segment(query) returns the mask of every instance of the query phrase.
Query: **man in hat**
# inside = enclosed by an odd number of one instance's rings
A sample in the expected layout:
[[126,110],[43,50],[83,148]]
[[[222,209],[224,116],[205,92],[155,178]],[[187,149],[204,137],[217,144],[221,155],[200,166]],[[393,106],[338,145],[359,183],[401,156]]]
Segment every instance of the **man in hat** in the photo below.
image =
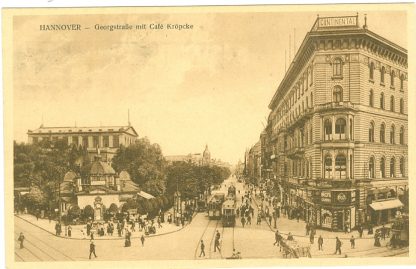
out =
[[90,244],[90,248],[89,259],[91,259],[91,254],[94,254],[95,258],[97,258],[97,256],[95,252],[95,245],[93,241],[91,239]]

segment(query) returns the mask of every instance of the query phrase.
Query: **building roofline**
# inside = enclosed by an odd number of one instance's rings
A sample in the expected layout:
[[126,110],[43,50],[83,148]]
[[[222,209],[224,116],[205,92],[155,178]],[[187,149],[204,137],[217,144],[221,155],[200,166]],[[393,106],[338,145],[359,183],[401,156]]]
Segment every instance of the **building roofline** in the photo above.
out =
[[[298,62],[304,54],[304,52],[309,46],[311,42],[319,38],[331,36],[344,35],[365,35],[371,38],[388,46],[395,51],[404,55],[407,57],[408,51],[404,48],[389,40],[371,31],[366,28],[360,28],[357,23],[357,27],[351,28],[351,27],[342,29],[332,30],[328,29],[324,30],[313,30],[316,25],[319,18],[319,16],[308,33],[307,32],[289,67],[285,73],[270,102],[268,108],[272,110],[278,96],[282,90],[290,80],[289,79],[295,71],[295,67],[298,67]],[[327,18],[335,18],[333,17],[324,17]]]

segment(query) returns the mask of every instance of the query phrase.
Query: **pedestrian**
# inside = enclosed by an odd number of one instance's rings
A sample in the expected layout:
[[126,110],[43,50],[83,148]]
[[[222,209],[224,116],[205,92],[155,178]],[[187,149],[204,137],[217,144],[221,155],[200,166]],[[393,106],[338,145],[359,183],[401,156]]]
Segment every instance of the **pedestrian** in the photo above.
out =
[[68,232],[68,237],[71,237],[72,235],[72,228],[69,224],[67,228]]
[[271,226],[272,217],[273,216],[269,215],[269,223]]
[[143,234],[142,234],[141,238],[140,238],[142,246],[143,248],[144,246],[145,238]]
[[204,258],[205,256],[205,250],[204,252],[205,246],[203,240],[201,240],[200,247],[201,251],[199,256],[200,258],[202,254]]
[[310,224],[308,223],[306,223],[306,235],[309,235],[310,228]]
[[18,240],[20,243],[20,249],[23,249],[24,247],[24,241],[25,237],[22,232],[21,232],[18,238]]
[[241,221],[241,222],[244,229],[245,223],[246,222],[244,216],[243,218],[242,216]]
[[386,238],[386,229],[383,223],[381,230],[381,237],[384,241]]
[[353,235],[352,234],[350,241],[352,250],[353,249],[355,248],[355,239]]
[[158,228],[162,228],[161,222],[161,218],[159,216],[157,220],[158,226]]
[[220,246],[220,242],[219,238],[216,238],[215,240],[214,247],[214,251],[215,253],[218,248],[218,252],[221,252]]
[[321,251],[323,250],[323,239],[321,235],[320,235],[318,239],[318,250],[322,250]]
[[279,246],[280,245],[279,238],[280,240],[280,235],[278,230],[276,230],[275,235],[275,241],[273,245],[277,245],[276,244]]
[[95,252],[95,245],[93,241],[91,239],[90,244],[90,248],[89,259],[91,259],[91,254],[94,254],[95,258],[97,258],[97,256]]
[[363,228],[361,225],[358,227],[359,237],[362,238],[363,232]]
[[260,225],[261,223],[261,219],[260,212],[257,216],[257,225]]
[[380,238],[381,237],[379,232],[377,231],[374,236],[374,241],[375,239],[374,246],[379,247],[381,247]]
[[314,234],[312,231],[310,234],[310,244],[314,244]]
[[339,251],[340,256],[341,254],[341,249],[342,243],[338,237],[336,237],[336,250],[334,254],[337,254]]
[[94,232],[91,231],[90,235],[90,239],[93,240],[94,240]]
[[288,234],[287,240],[289,241],[293,241],[294,239],[292,234],[291,233],[290,231]]

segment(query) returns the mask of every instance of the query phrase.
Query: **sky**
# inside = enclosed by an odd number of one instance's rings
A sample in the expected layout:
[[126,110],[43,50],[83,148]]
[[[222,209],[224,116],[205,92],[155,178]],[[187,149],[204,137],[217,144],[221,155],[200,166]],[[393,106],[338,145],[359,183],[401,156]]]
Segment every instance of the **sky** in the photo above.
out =
[[[152,143],[159,143],[165,156],[202,152],[207,144],[213,158],[234,163],[243,158],[245,150],[257,142],[269,112],[268,105],[285,72],[285,50],[289,59],[289,36],[291,45],[290,54],[293,59],[294,28],[296,32],[295,48],[297,48],[315,21],[318,13],[322,16],[355,15],[357,12],[321,12],[317,9],[312,12],[232,12],[159,13],[139,13],[95,15],[21,16],[14,18],[13,97],[14,140],[27,142],[27,130],[38,128],[42,123],[46,126],[104,126],[128,124],[127,111],[130,110],[130,120],[140,137],[148,137]],[[406,18],[404,13],[361,11],[360,16],[367,12],[368,29],[407,49]],[[118,24],[185,23],[194,25],[192,30],[166,30],[100,31],[94,29],[94,25]],[[39,31],[39,24],[75,23],[91,29],[79,31]]]

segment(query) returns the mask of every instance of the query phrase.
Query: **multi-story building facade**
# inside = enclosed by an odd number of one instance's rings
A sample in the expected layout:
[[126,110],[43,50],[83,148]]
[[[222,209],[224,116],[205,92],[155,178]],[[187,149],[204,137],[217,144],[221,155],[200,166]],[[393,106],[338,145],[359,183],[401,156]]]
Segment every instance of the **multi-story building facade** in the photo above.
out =
[[270,112],[268,124],[268,150],[271,154],[270,158],[273,162],[274,175],[283,189],[283,203],[300,209],[305,221],[314,222],[316,226],[333,230],[353,229],[358,225],[369,223],[378,224],[390,221],[395,215],[398,209],[406,210],[406,195],[408,195],[408,165],[407,64],[407,50],[369,30],[365,23],[361,28],[358,15],[345,17],[318,17],[315,23],[304,39],[289,68],[269,104]]
[[255,145],[251,147],[249,151],[248,150],[246,169],[247,175],[245,176],[248,176],[251,182],[257,185],[261,182],[262,176],[262,161],[261,144],[261,140],[259,140]]
[[61,140],[65,141],[68,145],[72,145],[81,146],[87,150],[91,161],[94,160],[94,157],[97,153],[98,148],[100,151],[100,155],[103,161],[110,162],[116,153],[120,146],[128,146],[136,141],[139,136],[133,127],[129,125],[128,126],[86,127],[44,127],[42,124],[40,127],[34,130],[28,130],[28,142],[31,144],[37,143],[43,140],[56,141]]

